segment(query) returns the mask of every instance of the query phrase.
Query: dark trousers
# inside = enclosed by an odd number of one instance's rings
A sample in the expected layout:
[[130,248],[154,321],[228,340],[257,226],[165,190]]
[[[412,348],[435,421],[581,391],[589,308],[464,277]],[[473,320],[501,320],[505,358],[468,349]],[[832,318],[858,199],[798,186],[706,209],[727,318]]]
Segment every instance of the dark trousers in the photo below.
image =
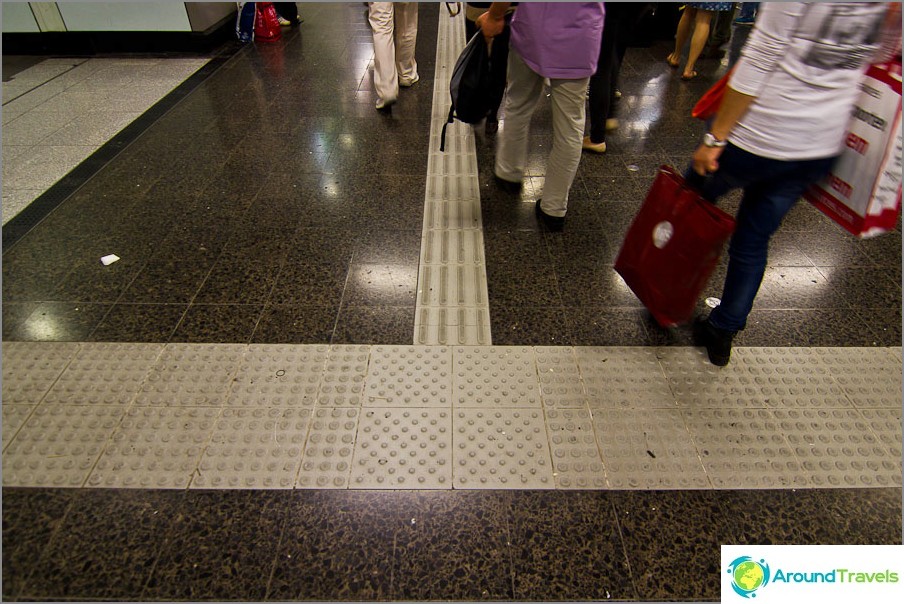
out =
[[645,3],[606,3],[605,10],[605,18],[599,58],[596,73],[589,79],[588,116],[590,124],[590,138],[593,143],[605,142],[605,121],[615,115],[615,97],[620,69],[632,32],[648,7]]
[[729,263],[720,305],[711,312],[709,320],[714,327],[733,332],[743,330],[765,273],[770,239],[786,215],[810,185],[826,175],[834,162],[835,157],[809,160],[778,160],[761,157],[729,144],[719,159],[719,168],[712,176],[704,181],[688,170],[688,182],[700,186],[704,198],[714,201],[733,189],[743,188],[743,195],[737,216],[737,225],[729,246]]

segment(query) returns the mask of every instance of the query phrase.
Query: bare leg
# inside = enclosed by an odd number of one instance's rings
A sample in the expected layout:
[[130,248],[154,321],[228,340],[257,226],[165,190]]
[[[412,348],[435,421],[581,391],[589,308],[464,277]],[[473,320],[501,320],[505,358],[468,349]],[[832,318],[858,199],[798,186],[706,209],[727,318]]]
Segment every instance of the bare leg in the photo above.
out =
[[683,12],[678,25],[676,33],[676,42],[674,52],[667,57],[667,62],[673,67],[678,67],[683,49],[690,35],[695,19],[697,13],[697,9],[688,7]]
[[687,62],[682,77],[688,79],[695,77],[696,73],[694,67],[697,60],[702,52],[709,37],[711,20],[713,15],[713,11],[701,10],[696,11],[694,29]]

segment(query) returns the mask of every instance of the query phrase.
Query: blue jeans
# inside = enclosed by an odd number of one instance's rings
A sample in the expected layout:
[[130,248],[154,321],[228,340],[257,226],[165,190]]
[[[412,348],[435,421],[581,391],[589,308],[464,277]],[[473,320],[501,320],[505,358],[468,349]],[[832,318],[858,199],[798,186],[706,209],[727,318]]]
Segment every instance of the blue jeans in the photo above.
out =
[[836,157],[810,160],[777,160],[760,157],[729,144],[719,159],[719,169],[710,177],[704,179],[689,170],[687,176],[690,183],[699,187],[704,197],[714,202],[733,189],[743,188],[743,195],[736,219],[738,224],[729,244],[729,263],[720,305],[710,313],[709,321],[715,327],[732,332],[743,330],[762,281],[767,263],[769,241],[787,213],[800,198],[809,185],[826,176]]

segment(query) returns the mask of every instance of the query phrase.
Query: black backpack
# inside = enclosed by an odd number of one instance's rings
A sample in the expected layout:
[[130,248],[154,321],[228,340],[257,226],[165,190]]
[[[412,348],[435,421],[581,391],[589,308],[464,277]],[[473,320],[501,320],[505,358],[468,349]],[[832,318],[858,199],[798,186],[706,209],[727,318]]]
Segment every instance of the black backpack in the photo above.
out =
[[486,42],[482,32],[478,31],[471,39],[461,53],[453,69],[450,84],[451,105],[447,122],[442,128],[440,150],[444,152],[446,129],[456,118],[468,124],[475,124],[487,117],[491,100],[491,61]]

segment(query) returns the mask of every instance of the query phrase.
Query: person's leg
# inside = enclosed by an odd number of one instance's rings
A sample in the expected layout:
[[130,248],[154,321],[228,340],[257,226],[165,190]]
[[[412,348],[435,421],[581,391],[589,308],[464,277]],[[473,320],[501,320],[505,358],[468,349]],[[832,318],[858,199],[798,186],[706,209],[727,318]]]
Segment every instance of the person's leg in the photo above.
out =
[[800,198],[809,186],[827,173],[832,163],[832,159],[785,162],[777,160],[766,160],[773,165],[766,168],[774,175],[746,187],[737,216],[737,226],[729,246],[729,264],[720,304],[710,313],[709,322],[713,327],[729,332],[736,332],[744,329],[767,266],[769,242],[787,213]]
[[403,86],[409,86],[418,81],[417,65],[415,58],[415,51],[418,21],[418,4],[414,2],[394,2],[394,27],[396,59],[399,83]]
[[396,60],[394,38],[393,2],[370,2],[368,14],[374,40],[374,85],[378,98],[377,105],[379,109],[395,102],[398,96],[398,76],[396,68]]
[[585,123],[585,109],[588,78],[573,80],[556,79],[551,80],[552,96],[553,145],[547,162],[545,182],[543,190],[541,209],[545,214],[555,217],[564,217],[567,210],[568,195],[581,158],[581,144]]
[[612,112],[614,99],[615,83],[618,67],[617,44],[619,29],[618,11],[611,11],[607,10],[598,62],[597,70],[589,82],[589,111],[590,131],[589,138],[584,141],[584,149],[603,153],[606,149],[605,144],[606,123]]
[[495,175],[502,180],[514,183],[520,183],[523,177],[528,151],[528,136],[531,117],[540,97],[543,87],[543,78],[531,70],[523,61],[516,51],[510,48],[508,58],[508,81],[506,89],[506,97],[504,126],[498,139],[495,163]]
[[689,37],[695,21],[696,15],[698,11],[694,8],[686,7],[683,12],[677,27],[675,42],[675,48],[672,54],[667,57],[667,61],[671,67],[678,67],[680,64],[681,55],[684,47]]
[[695,65],[696,61],[699,57],[709,37],[710,27],[710,23],[713,15],[713,11],[701,10],[696,10],[694,29],[687,61],[682,76],[685,79],[690,79],[696,76]]

